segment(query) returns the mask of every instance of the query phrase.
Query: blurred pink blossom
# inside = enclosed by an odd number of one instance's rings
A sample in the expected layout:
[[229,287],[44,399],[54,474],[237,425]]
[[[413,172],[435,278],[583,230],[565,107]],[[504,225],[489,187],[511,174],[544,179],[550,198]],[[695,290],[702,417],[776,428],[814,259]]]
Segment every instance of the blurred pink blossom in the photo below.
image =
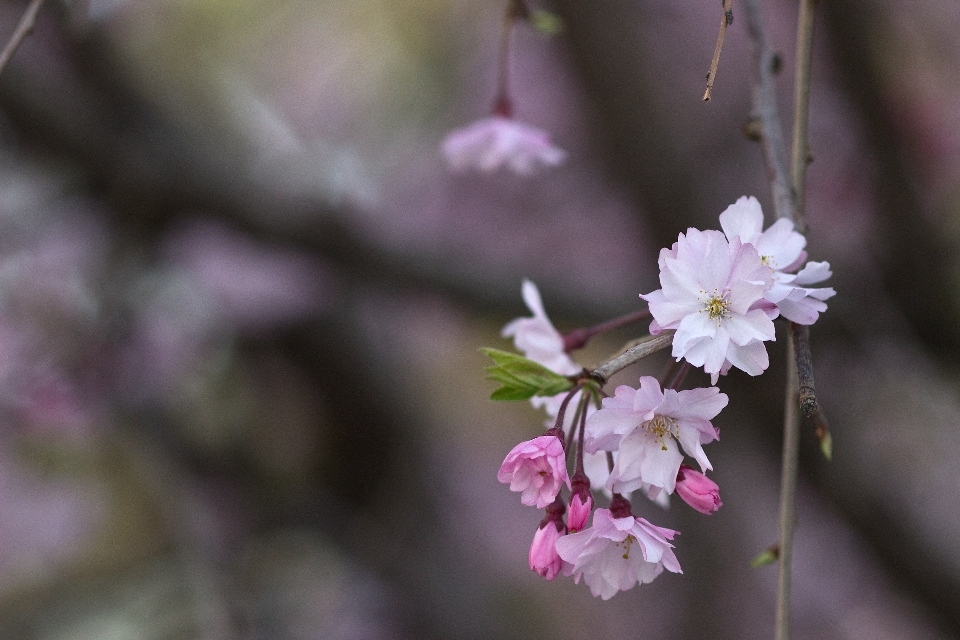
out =
[[549,134],[543,130],[500,115],[494,115],[479,120],[463,128],[452,131],[445,139],[442,145],[443,154],[453,170],[460,171],[472,168],[485,172],[491,172],[505,165],[519,175],[530,176],[541,166],[558,166],[566,158],[566,152],[550,143]]

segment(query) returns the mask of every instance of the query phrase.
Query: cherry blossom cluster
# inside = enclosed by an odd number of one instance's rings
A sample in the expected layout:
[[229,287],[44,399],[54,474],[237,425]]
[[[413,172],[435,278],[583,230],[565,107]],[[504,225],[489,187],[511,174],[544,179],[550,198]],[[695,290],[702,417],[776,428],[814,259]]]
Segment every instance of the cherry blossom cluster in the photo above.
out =
[[[708,516],[722,506],[717,485],[705,475],[713,468],[703,448],[720,437],[712,421],[728,403],[728,397],[715,386],[681,390],[682,372],[665,385],[649,375],[640,378],[638,387],[619,385],[611,396],[602,391],[604,381],[578,365],[567,353],[584,342],[559,333],[547,316],[535,284],[525,280],[521,291],[532,316],[512,320],[502,331],[530,361],[570,380],[571,389],[553,396],[532,396],[531,403],[547,412],[547,432],[512,448],[499,470],[498,479],[520,494],[522,504],[546,510],[529,551],[529,567],[549,581],[562,574],[586,582],[594,596],[608,599],[618,592],[652,580],[665,570],[681,573],[672,542],[678,532],[657,526],[632,514],[630,497],[635,491],[664,507],[674,493],[694,509]],[[784,219],[763,230],[763,215],[757,199],[743,196],[720,215],[721,231],[688,229],[671,248],[662,250],[659,259],[661,289],[640,296],[649,303],[651,335],[673,330],[672,354],[685,372],[689,366],[702,367],[714,383],[733,366],[757,376],[769,366],[764,341],[775,339],[773,322],[779,315],[797,324],[812,324],[826,308],[825,300],[835,294],[832,288],[809,288],[831,276],[828,263],[806,262],[805,239]],[[606,508],[594,506],[594,487],[610,501]],[[560,497],[565,486],[570,497]]]

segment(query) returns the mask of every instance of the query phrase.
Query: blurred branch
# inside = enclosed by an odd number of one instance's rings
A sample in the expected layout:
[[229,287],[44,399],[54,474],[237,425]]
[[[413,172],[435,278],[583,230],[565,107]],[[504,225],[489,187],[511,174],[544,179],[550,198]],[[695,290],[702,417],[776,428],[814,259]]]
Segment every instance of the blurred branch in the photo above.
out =
[[37,14],[44,0],[32,0],[20,20],[12,36],[0,54],[0,74],[23,41],[33,30],[36,20]]

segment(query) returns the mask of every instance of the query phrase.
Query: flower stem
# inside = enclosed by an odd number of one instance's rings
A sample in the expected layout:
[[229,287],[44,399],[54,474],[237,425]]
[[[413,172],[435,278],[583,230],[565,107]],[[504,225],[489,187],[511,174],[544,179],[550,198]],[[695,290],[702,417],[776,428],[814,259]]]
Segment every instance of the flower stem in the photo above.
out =
[[577,328],[563,335],[564,347],[565,352],[570,352],[582,348],[593,336],[620,328],[627,325],[644,320],[652,316],[648,310],[643,310],[621,316],[593,326],[585,328]]
[[511,45],[513,30],[517,20],[526,18],[530,15],[523,0],[510,0],[504,16],[503,28],[498,65],[498,84],[493,106],[493,113],[506,118],[513,117],[513,106],[509,90]]

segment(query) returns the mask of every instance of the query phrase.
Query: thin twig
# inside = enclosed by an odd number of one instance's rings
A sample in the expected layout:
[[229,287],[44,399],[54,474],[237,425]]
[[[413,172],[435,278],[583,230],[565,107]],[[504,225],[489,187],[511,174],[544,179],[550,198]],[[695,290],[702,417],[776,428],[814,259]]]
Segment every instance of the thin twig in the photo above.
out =
[[33,30],[36,20],[37,14],[44,0],[32,0],[20,20],[12,36],[0,54],[0,74],[23,41]]
[[613,374],[658,351],[671,345],[673,338],[674,331],[669,330],[643,341],[628,349],[619,355],[595,368],[590,374],[594,377],[605,383]]
[[726,31],[727,27],[733,23],[732,0],[723,0],[723,14],[713,57],[707,77],[706,89],[703,98],[704,101],[710,101],[712,94],[712,90],[718,67]]
[[642,321],[651,317],[651,312],[647,309],[631,313],[590,327],[573,329],[563,335],[564,347],[564,351],[569,352],[582,348],[593,336],[620,328],[627,325]]

